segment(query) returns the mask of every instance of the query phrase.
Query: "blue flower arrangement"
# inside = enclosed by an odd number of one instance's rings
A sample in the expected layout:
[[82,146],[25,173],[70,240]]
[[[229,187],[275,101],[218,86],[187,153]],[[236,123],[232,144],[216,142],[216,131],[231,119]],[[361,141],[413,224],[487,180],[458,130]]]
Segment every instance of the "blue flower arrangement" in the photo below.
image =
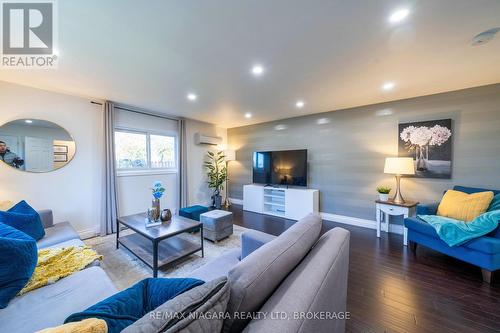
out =
[[165,191],[165,189],[162,184],[161,181],[155,181],[153,184],[152,191],[153,197],[156,199],[160,199]]

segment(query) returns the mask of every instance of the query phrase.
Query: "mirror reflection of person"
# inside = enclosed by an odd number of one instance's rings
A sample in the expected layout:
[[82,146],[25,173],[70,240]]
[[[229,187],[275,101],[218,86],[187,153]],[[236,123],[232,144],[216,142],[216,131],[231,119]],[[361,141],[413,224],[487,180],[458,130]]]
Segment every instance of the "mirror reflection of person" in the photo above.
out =
[[24,163],[22,159],[18,157],[18,155],[10,151],[7,147],[6,143],[2,141],[0,141],[0,160],[11,166],[16,168],[20,168]]

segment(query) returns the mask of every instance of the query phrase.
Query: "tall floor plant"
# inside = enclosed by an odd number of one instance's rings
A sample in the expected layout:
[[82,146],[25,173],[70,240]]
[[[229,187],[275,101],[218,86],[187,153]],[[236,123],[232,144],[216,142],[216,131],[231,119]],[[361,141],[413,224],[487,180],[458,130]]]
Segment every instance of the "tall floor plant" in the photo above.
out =
[[225,163],[225,157],[223,151],[215,151],[217,152],[207,151],[207,158],[204,164],[207,171],[208,185],[213,191],[212,200],[212,205],[218,209],[220,209],[222,204],[222,199],[221,192],[224,188],[224,184],[227,178],[227,169]]

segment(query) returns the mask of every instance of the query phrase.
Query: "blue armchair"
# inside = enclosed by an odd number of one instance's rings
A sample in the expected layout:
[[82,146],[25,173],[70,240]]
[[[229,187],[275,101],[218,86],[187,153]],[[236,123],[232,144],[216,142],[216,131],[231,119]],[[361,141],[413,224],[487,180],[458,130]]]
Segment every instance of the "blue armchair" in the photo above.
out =
[[[483,281],[491,284],[491,278],[492,272],[500,269],[500,227],[487,235],[471,240],[460,246],[451,247],[441,240],[433,227],[417,217],[405,218],[404,224],[408,231],[408,239],[410,243],[410,248],[415,252],[418,243],[419,244],[445,254],[480,267],[482,270]],[[417,205],[417,215],[434,215],[436,214],[439,203],[431,203],[433,204]],[[459,186],[456,186],[452,189],[468,193],[474,193],[484,191],[493,191],[495,195],[500,193],[500,190],[492,190]]]

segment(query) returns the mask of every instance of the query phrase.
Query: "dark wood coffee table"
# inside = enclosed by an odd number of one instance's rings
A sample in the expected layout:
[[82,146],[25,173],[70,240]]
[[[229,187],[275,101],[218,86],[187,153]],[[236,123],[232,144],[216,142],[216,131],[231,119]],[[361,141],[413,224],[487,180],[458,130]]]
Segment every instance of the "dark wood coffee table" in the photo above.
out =
[[[197,221],[178,216],[173,216],[171,221],[165,222],[158,226],[146,228],[145,225],[146,214],[144,213],[117,218],[116,248],[118,249],[120,244],[136,256],[153,270],[153,277],[157,277],[159,268],[196,252],[201,251],[202,257],[204,256],[203,237],[203,224]],[[200,243],[198,244],[184,239],[178,236],[181,233],[197,231],[200,230]],[[134,231],[136,233],[120,237],[120,223]]]

